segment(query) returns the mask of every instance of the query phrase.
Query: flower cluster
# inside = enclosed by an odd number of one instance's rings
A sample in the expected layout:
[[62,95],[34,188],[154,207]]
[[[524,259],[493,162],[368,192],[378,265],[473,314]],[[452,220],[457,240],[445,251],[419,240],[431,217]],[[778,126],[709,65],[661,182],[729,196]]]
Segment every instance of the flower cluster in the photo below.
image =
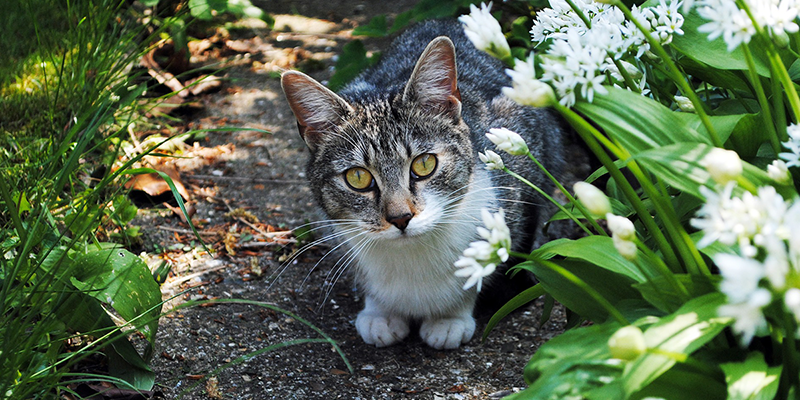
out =
[[[644,75],[629,63],[623,62],[622,58],[629,55],[637,60],[650,49],[644,35],[632,21],[626,20],[622,12],[613,6],[588,0],[578,0],[574,2],[583,15],[577,13],[565,0],[550,0],[551,8],[537,12],[537,18],[531,31],[533,41],[540,44],[548,40],[553,40],[547,55],[542,57],[542,81],[551,82],[560,97],[560,102],[568,107],[574,104],[578,93],[588,101],[592,101],[595,92],[606,93],[602,85],[607,78],[606,73],[618,80],[623,79],[616,63],[621,63],[629,74],[639,79],[640,91],[645,83]],[[684,18],[678,10],[681,1],[661,0],[658,6],[646,8],[632,7],[632,13],[635,19],[658,38],[662,44],[670,43],[674,34],[681,35]]]
[[493,214],[485,208],[481,210],[484,226],[477,228],[477,232],[483,240],[472,242],[468,248],[464,250],[462,255],[454,264],[458,269],[454,275],[461,277],[469,277],[464,286],[464,291],[476,285],[479,292],[483,278],[492,274],[495,270],[497,265],[508,260],[511,243],[510,231],[505,222],[505,215],[502,208]]
[[480,9],[473,4],[470,7],[470,14],[460,16],[459,20],[464,26],[465,34],[478,49],[486,52],[499,59],[503,60],[508,58],[512,55],[509,46],[501,29],[499,22],[491,15],[490,11],[492,4],[490,1],[489,6],[482,2]]
[[786,160],[786,166],[789,167],[800,166],[800,125],[793,124],[786,128],[790,139],[782,145],[791,152],[784,152],[779,154],[781,159]]
[[743,43],[748,44],[757,31],[756,26],[764,27],[769,35],[777,42],[783,44],[788,43],[788,34],[798,32],[799,27],[795,21],[798,15],[800,4],[797,0],[748,0],[741,2],[752,13],[752,19],[745,9],[739,8],[735,0],[702,0],[697,3],[697,13],[708,22],[697,29],[709,34],[708,39],[713,40],[721,36],[727,45],[728,51],[732,51]]
[[536,79],[533,54],[525,61],[517,60],[513,69],[506,70],[506,72],[512,79],[512,87],[503,87],[501,92],[511,99],[520,104],[536,107],[543,107],[551,105],[555,99],[555,95],[552,88],[547,84]]
[[716,241],[729,246],[738,246],[738,254],[719,253],[713,257],[722,277],[720,289],[728,298],[728,303],[718,310],[720,315],[735,318],[733,329],[742,335],[742,343],[747,344],[756,335],[765,334],[767,325],[763,310],[775,300],[784,298],[783,307],[794,315],[795,319],[800,320],[800,290],[791,286],[800,283],[797,279],[800,268],[800,201],[787,202],[771,186],[761,187],[756,195],[746,191],[739,197],[733,195],[736,183],[732,181],[724,186],[718,186],[716,190],[701,188],[707,200],[691,224],[702,230],[704,237],[697,245],[702,248]]

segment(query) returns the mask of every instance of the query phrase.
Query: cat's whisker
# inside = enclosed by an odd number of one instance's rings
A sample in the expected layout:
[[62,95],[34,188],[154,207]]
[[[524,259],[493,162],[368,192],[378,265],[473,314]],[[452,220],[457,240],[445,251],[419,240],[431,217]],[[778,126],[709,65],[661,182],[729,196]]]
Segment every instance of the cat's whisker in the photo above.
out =
[[359,230],[360,229],[355,227],[339,231],[335,233],[316,240],[302,247],[294,252],[289,259],[284,262],[277,273],[272,280],[266,290],[270,290],[288,268],[301,255],[308,250],[322,243],[337,239],[342,236]]
[[[361,236],[366,234],[366,232],[361,232],[353,236],[348,238],[342,241],[334,247],[321,257],[309,271],[305,278],[303,280],[300,285],[301,288],[305,286],[306,282],[309,280],[310,276],[323,261],[330,255],[335,253],[337,249],[345,245],[351,241]],[[347,235],[345,234],[339,235],[340,236]],[[348,234],[352,232],[348,232]]]
[[326,284],[328,287],[325,292],[325,295],[321,302],[320,310],[325,303],[326,303],[339,279],[343,276],[348,267],[356,260],[364,248],[373,244],[375,242],[367,237],[362,239],[352,247],[353,251],[348,255],[340,259],[326,276]]

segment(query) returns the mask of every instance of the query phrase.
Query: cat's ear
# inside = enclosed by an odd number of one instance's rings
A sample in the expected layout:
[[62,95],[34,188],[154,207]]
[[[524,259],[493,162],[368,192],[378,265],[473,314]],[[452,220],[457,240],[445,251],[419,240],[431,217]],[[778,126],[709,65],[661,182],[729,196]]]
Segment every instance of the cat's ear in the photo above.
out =
[[430,42],[420,57],[404,90],[403,99],[407,101],[413,101],[419,103],[425,110],[439,114],[446,114],[456,119],[460,117],[461,109],[461,97],[457,85],[457,79],[455,47],[450,39],[444,36],[440,36]]
[[353,111],[352,107],[342,98],[312,78],[298,71],[285,71],[281,77],[281,84],[285,95],[296,118],[300,135],[313,152],[323,135],[340,123],[341,119]]

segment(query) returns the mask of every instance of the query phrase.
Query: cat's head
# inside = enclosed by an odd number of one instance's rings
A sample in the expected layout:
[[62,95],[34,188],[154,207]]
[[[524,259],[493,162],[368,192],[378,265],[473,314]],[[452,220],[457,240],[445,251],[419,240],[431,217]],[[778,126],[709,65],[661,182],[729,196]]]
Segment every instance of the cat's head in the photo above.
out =
[[465,194],[473,173],[474,159],[469,130],[461,115],[461,96],[457,87],[454,45],[447,37],[440,37],[431,42],[420,57],[409,80],[393,91],[383,88],[370,88],[362,99],[349,102],[306,75],[292,70],[281,75],[283,90],[296,117],[300,134],[312,152],[307,174],[318,202],[331,218],[345,222],[354,229],[353,234],[363,233],[374,239],[393,239],[418,236],[430,232],[450,220],[459,219],[455,209]]

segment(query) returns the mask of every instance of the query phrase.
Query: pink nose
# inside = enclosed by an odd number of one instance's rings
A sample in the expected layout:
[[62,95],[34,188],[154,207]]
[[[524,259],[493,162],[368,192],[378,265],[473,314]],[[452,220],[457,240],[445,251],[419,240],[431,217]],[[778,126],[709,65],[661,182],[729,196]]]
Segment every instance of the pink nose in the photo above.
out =
[[402,231],[404,231],[408,225],[409,221],[412,219],[413,215],[410,213],[406,213],[398,216],[387,217],[387,221]]

